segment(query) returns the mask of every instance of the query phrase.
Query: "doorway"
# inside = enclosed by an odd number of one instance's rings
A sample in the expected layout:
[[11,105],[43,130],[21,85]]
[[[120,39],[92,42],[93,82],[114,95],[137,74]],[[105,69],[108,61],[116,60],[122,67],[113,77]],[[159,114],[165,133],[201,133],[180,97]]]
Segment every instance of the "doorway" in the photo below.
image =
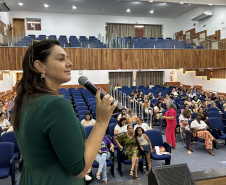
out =
[[25,20],[22,18],[13,18],[13,36],[16,36],[17,33],[18,37],[20,32],[21,34],[21,39],[22,37],[22,32],[24,32],[24,37],[25,35]]

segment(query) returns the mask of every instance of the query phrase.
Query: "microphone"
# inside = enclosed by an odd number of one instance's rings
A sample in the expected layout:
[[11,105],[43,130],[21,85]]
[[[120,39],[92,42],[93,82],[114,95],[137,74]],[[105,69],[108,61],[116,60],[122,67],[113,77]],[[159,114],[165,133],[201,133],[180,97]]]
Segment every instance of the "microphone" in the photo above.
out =
[[[93,95],[97,95],[96,94],[98,88],[91,82],[90,82],[86,76],[80,76],[78,80],[78,83],[83,86],[87,88]],[[113,100],[111,104],[112,105],[116,102],[118,103],[117,106],[114,111],[118,111],[117,112],[122,109],[117,100]],[[105,93],[101,91],[100,94],[100,98],[103,99],[103,98],[106,94]]]

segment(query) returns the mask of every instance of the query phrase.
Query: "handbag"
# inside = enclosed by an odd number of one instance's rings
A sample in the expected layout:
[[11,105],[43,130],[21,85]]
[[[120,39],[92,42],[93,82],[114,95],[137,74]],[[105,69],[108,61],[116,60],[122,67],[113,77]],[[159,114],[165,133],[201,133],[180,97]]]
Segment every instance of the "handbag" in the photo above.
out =
[[122,160],[128,160],[128,154],[126,150],[124,149],[120,149],[121,153]]

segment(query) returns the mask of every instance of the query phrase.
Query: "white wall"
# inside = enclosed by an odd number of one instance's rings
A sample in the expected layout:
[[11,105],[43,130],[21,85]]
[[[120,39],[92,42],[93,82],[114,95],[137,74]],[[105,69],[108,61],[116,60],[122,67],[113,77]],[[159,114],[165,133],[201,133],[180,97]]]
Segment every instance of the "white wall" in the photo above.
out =
[[[12,90],[13,84],[14,86],[13,81],[13,76],[14,78],[13,72],[10,72],[10,76],[9,74],[4,74],[3,72],[3,80],[0,80],[0,92],[6,91],[8,90]],[[1,74],[1,70],[0,72]]]
[[[201,32],[199,31],[207,30],[207,35],[210,35],[215,34],[215,31],[220,29],[221,31],[221,39],[222,39],[226,38],[226,8],[225,6],[219,7],[221,6],[204,6],[206,7],[201,6],[203,7],[198,7],[177,18],[176,19],[176,30],[178,31],[183,30],[184,32],[193,28],[196,28],[196,32]],[[191,18],[207,10],[212,10],[213,12],[213,16],[209,18],[202,21],[192,21]],[[194,23],[196,23],[196,26],[193,26]],[[225,24],[220,24],[223,22]],[[203,25],[206,25],[204,28]]]
[[0,12],[0,20],[6,24],[6,25],[10,23],[9,22],[11,21],[11,13],[9,12]]
[[74,35],[78,36],[82,35],[87,36],[98,36],[99,32],[103,36],[105,36],[105,23],[109,22],[110,23],[131,23],[135,24],[137,22],[140,24],[154,24],[163,25],[163,37],[172,37],[175,32],[175,19],[169,18],[157,18],[141,17],[119,16],[95,15],[74,14],[52,13],[37,12],[33,12],[11,11],[11,18],[41,18],[41,23],[42,31],[26,31],[26,35],[33,34],[38,35],[42,34],[49,35],[54,34],[58,36],[61,35],[68,35],[66,36]]
[[208,90],[213,91],[226,93],[226,88],[225,83],[226,85],[226,79],[215,79],[207,80],[207,77],[201,77],[195,76],[195,72],[193,71],[188,71],[184,74],[183,75],[183,70],[176,70],[176,81],[181,82],[181,84],[192,85],[198,85],[202,86],[204,90]]

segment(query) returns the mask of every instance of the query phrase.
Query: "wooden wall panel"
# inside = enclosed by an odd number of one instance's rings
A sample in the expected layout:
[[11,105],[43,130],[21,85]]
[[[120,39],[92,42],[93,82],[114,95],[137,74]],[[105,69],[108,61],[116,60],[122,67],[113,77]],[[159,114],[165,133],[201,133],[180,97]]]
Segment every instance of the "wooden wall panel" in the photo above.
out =
[[[83,87],[84,89],[84,86],[78,85],[61,85],[60,88],[64,88],[68,90],[69,88],[73,88],[77,89]],[[98,86],[102,88],[107,94],[109,90],[109,84],[94,84],[97,88]]]
[[[226,50],[198,50],[188,49],[190,50],[182,49],[97,49],[65,48],[65,50],[68,54],[69,60],[71,60],[73,64],[72,70],[105,70],[128,69],[160,69],[197,68],[226,68]],[[22,60],[27,48],[21,47],[0,47],[0,58],[1,56],[0,70],[22,70]]]

